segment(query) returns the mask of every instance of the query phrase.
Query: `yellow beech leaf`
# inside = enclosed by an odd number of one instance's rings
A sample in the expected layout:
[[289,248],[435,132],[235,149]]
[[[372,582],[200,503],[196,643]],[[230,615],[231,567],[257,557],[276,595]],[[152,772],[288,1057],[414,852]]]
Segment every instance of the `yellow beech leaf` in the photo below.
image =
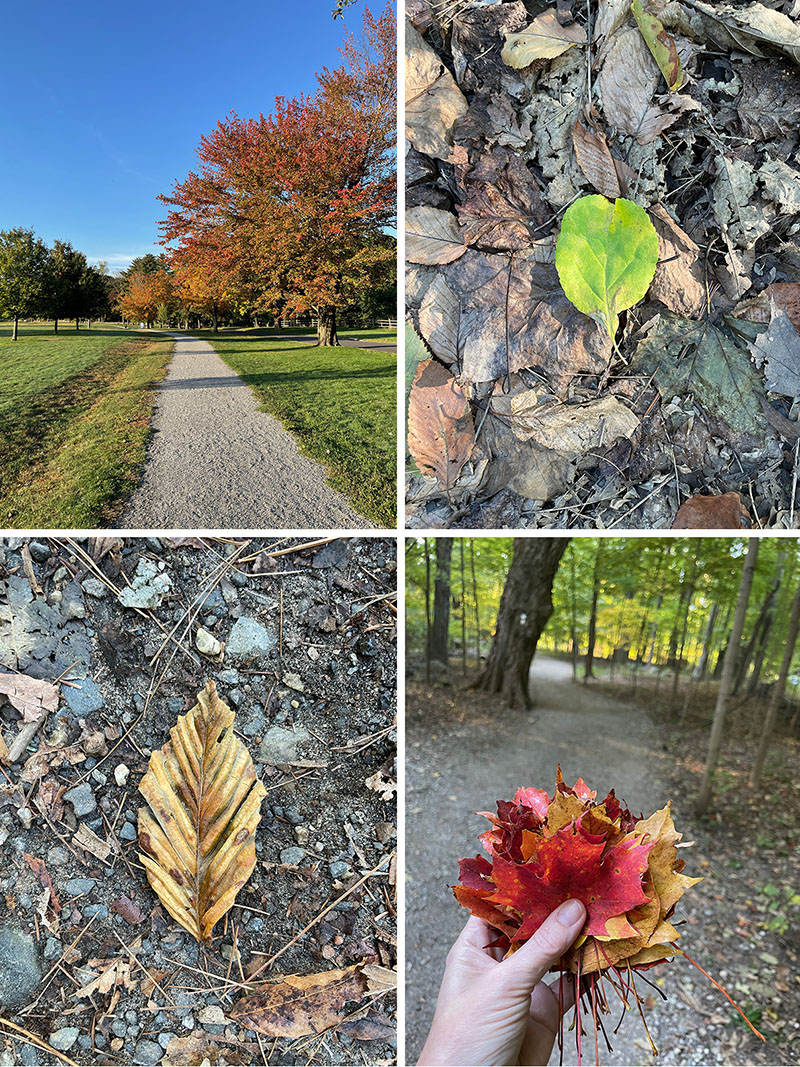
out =
[[248,751],[233,734],[234,712],[219,698],[212,681],[198,695],[198,702],[170,731],[171,741],[150,756],[149,768],[138,787],[149,807],[139,809],[139,843],[149,882],[170,915],[199,941],[209,942],[214,924],[231,908],[240,889],[245,885],[255,866],[254,832],[260,820],[260,804],[265,794]]

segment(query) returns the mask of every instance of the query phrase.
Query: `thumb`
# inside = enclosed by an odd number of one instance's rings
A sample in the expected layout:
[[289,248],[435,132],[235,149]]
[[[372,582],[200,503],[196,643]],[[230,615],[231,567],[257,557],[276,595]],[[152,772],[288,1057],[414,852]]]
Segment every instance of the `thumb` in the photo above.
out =
[[530,939],[512,956],[502,962],[498,969],[498,974],[517,990],[530,993],[548,971],[572,945],[577,938],[586,918],[586,908],[580,900],[571,899],[562,903],[547,919]]

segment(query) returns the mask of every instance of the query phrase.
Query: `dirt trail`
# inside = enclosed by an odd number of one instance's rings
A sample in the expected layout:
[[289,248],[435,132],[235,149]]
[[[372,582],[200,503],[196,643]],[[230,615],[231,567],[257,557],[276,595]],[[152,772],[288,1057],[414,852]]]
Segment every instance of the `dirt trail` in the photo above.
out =
[[295,438],[273,417],[260,410],[255,395],[206,341],[171,332],[177,343],[167,376],[157,392],[153,436],[141,485],[121,515],[118,526],[134,529],[355,529],[374,525],[356,513],[344,496],[329,486],[323,466],[300,453]]
[[[531,714],[499,708],[490,715],[470,715],[469,721],[430,719],[426,710],[409,706],[407,732],[407,1062],[416,1062],[430,1022],[447,951],[466,920],[467,913],[456,905],[448,889],[458,875],[457,858],[478,853],[477,834],[487,827],[484,819],[468,813],[494,809],[496,799],[511,797],[518,786],[531,785],[552,788],[557,762],[570,784],[580,775],[601,794],[615,786],[635,814],[649,814],[668,799],[658,768],[665,758],[658,726],[645,712],[612,701],[587,686],[573,684],[570,664],[537,656],[532,674],[539,705]],[[695,1055],[702,1050],[697,1028],[701,1021],[678,997],[682,979],[674,966],[668,975],[669,1005],[662,1009],[660,1000],[648,1014],[648,1024],[661,1051],[658,1064],[714,1062],[687,1058],[687,1043]],[[600,1052],[603,1064],[651,1064],[653,1056],[639,1044],[644,1037],[640,1020],[629,1015],[612,1041],[614,1053]],[[448,698],[457,707],[471,698],[453,690]],[[563,1063],[573,1064],[575,1051],[567,1044]],[[552,1062],[558,1063],[557,1048]]]

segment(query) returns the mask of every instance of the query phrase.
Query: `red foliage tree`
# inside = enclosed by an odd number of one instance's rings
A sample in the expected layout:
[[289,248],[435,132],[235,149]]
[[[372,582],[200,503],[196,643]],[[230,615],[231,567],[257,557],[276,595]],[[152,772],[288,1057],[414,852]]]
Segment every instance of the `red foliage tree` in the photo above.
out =
[[385,233],[397,214],[394,153],[396,122],[396,33],[394,11],[389,3],[379,19],[366,12],[362,39],[348,38],[342,50],[345,63],[334,71],[322,70],[315,95],[288,101],[278,97],[273,114],[246,121],[231,113],[198,148],[200,167],[161,200],[171,208],[161,227],[173,267],[200,272],[257,310],[315,311],[319,319],[318,344],[336,344],[336,309],[364,287],[384,282],[394,272],[395,244]]

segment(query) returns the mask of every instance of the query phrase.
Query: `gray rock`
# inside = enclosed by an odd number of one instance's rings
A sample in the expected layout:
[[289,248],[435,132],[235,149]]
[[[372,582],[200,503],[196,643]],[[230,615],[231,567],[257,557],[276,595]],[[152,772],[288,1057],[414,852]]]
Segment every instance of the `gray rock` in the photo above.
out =
[[297,758],[298,746],[308,740],[310,736],[303,726],[292,731],[279,727],[272,727],[267,732],[260,744],[257,755],[259,761],[271,764],[292,762]]
[[95,917],[102,920],[107,919],[109,914],[108,907],[102,904],[91,904],[83,908],[83,916],[88,919]]
[[127,841],[133,841],[137,839],[137,830],[133,823],[126,821],[121,828],[119,835],[122,840]]
[[49,848],[47,854],[47,866],[63,866],[70,862],[70,856],[67,850],[63,847],[59,845]]
[[238,588],[243,588],[247,586],[249,581],[248,576],[238,571],[234,571],[231,575],[230,581],[232,585]]
[[67,893],[71,896],[76,896],[85,895],[91,892],[94,888],[96,884],[96,880],[89,878],[78,877],[70,879],[65,886]]
[[158,1041],[164,1050],[166,1050],[168,1046],[171,1039],[178,1035],[173,1032],[165,1031],[160,1033],[158,1037]]
[[124,589],[119,595],[119,602],[128,608],[154,609],[159,606],[172,589],[172,581],[159,564],[146,558],[140,558],[137,568],[130,587]]
[[84,619],[87,614],[85,603],[82,590],[79,584],[75,582],[70,582],[63,591],[61,606],[62,614],[69,620]]
[[[19,1056],[19,1063],[24,1067],[38,1067],[40,1061],[37,1049],[31,1045],[22,1045],[18,1052]],[[14,1063],[12,1056],[12,1064]]]
[[89,577],[84,580],[82,584],[84,593],[97,599],[102,599],[106,597],[108,593],[108,589],[106,585],[98,579],[93,577]]
[[220,682],[226,685],[238,685],[240,676],[238,670],[232,669],[226,669],[219,672],[217,676]]
[[231,656],[246,657],[258,655],[266,655],[275,647],[277,640],[274,634],[251,618],[243,617],[238,619],[231,630],[226,646],[226,652]]
[[60,958],[62,950],[61,942],[55,936],[49,936],[45,945],[44,956],[49,962]]
[[80,683],[80,688],[64,687],[64,691],[67,702],[72,711],[79,717],[86,717],[99,711],[104,705],[104,699],[96,683],[91,678],[85,678]]
[[331,876],[335,879],[340,879],[348,876],[353,873],[349,863],[342,861],[335,861],[329,864],[329,869]]
[[31,556],[36,562],[43,563],[49,559],[51,554],[49,546],[41,542],[35,541],[31,541],[28,546]]
[[96,803],[92,789],[87,781],[67,791],[64,795],[65,799],[72,804],[76,816],[80,817],[85,816],[96,810]]
[[48,1040],[52,1047],[60,1051],[67,1051],[73,1047],[79,1035],[80,1031],[78,1027],[69,1026],[60,1028],[60,1029],[50,1034]]
[[182,1027],[188,1030],[193,1030],[195,1025],[195,1021],[193,1015],[188,1014],[181,1019],[181,1023]]
[[290,847],[280,851],[280,859],[281,863],[293,866],[297,866],[305,860],[306,856],[305,850],[299,847]]
[[41,981],[42,975],[41,969],[32,937],[12,927],[2,926],[0,930],[0,1006],[13,1008],[27,1002]]
[[158,1064],[163,1056],[164,1051],[160,1044],[149,1040],[142,1040],[136,1043],[134,1050],[134,1056],[133,1063],[140,1065],[154,1065]]

